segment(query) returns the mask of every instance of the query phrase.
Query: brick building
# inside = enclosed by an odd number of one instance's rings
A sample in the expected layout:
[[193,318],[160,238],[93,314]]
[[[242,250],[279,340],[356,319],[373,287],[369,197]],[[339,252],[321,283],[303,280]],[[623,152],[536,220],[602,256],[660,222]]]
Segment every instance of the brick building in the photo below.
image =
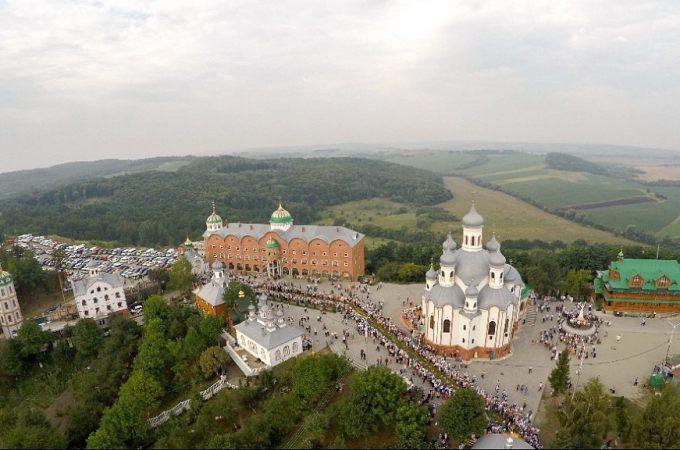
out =
[[230,224],[217,215],[213,203],[213,211],[206,221],[206,230],[203,235],[206,262],[222,261],[228,271],[266,273],[272,277],[284,275],[334,277],[350,280],[359,280],[363,278],[365,266],[364,259],[364,235],[360,233],[341,226],[294,225],[292,216],[280,205],[272,215],[268,224]]

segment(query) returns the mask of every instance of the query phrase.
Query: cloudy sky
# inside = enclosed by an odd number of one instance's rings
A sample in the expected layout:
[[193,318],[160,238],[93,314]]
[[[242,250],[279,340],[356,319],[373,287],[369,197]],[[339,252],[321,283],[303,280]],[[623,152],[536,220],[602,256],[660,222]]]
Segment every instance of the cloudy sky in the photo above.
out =
[[587,143],[601,143],[680,149],[680,2],[633,0],[364,1],[120,0],[0,0],[0,172],[55,164],[68,161],[230,152],[264,146],[327,145],[347,142],[380,143],[457,140]]

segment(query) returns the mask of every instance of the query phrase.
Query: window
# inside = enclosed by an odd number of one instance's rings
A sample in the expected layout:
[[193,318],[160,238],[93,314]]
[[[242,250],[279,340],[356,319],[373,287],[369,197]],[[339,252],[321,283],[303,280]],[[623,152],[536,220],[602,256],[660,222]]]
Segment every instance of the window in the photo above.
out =
[[16,307],[17,306],[16,302],[17,301],[13,299],[12,302],[13,307]]
[[213,253],[213,259],[216,259],[217,257],[217,253]]
[[450,332],[451,322],[449,319],[445,319],[447,320],[444,320],[443,328],[443,332],[445,333],[449,333]]
[[292,254],[295,255],[296,255],[296,250],[292,250]]
[[110,299],[108,294],[104,296],[105,301],[108,302]]
[[323,266],[327,266],[328,265],[328,261],[327,260],[323,260],[322,263]]
[[307,255],[306,254],[306,250],[303,250],[302,253],[303,256]]
[[344,253],[344,257],[347,258],[348,257],[348,253]]
[[490,336],[491,336],[495,335],[496,329],[496,323],[495,321],[491,321],[488,326],[488,330],[487,334]]
[[332,260],[332,266],[336,266],[335,267],[339,266],[339,262],[334,260],[333,262]]
[[283,251],[282,249],[282,254],[286,254],[287,251],[284,249]]
[[4,316],[0,316],[0,323],[4,323]]
[[431,315],[430,318],[430,328],[433,329],[434,327],[435,320],[434,319],[434,315]]
[[466,331],[466,325],[463,325],[463,331]]
[[82,306],[86,306],[86,300],[82,300]]
[[475,331],[476,329],[476,325],[472,327],[472,331]]
[[229,253],[228,256],[229,260],[230,259],[233,257],[232,253]]
[[8,323],[12,323],[13,322],[12,320],[12,316],[10,315],[7,316],[8,322]]
[[244,249],[244,251],[248,251],[248,249],[244,247],[243,251]]
[[316,256],[316,252],[314,250],[312,253],[312,256]]
[[657,286],[663,288],[668,287],[669,283],[669,279],[665,276],[663,276],[657,280]]
[[462,341],[462,343],[465,343],[465,338],[463,338]]
[[317,260],[314,260],[314,258],[311,262],[312,265],[317,265]]
[[322,256],[324,256],[324,257],[328,254],[325,252],[326,251],[322,252]]
[[445,276],[445,271],[443,270],[441,270],[441,277],[444,278]]
[[508,331],[509,323],[509,319],[506,319],[505,322],[504,327],[504,331],[507,335]]
[[292,348],[294,353],[298,351],[298,343],[296,342],[294,342]]
[[89,316],[89,311],[87,310],[84,311],[85,316]]
[[101,287],[97,287],[97,292],[101,292]]
[[116,298],[120,298],[120,292],[116,292],[115,295]]
[[112,310],[110,305],[106,305],[108,306],[106,307],[108,311],[111,311]]
[[227,249],[229,251],[233,250],[232,249],[231,246],[228,246]]
[[276,361],[280,361],[281,359],[281,352],[280,350],[276,350],[275,355],[275,359]]
[[333,252],[333,257],[337,257],[337,252]]
[[13,292],[13,287],[11,286],[9,286],[9,293],[12,294]]
[[348,267],[349,265],[349,263],[345,261],[344,263],[344,267]]
[[307,264],[307,259],[304,259],[304,257],[301,261],[302,264]]
[[475,340],[476,339],[472,339],[471,342],[471,344],[474,344]]
[[283,349],[283,353],[284,357],[288,357],[290,354],[290,346],[286,345]]
[[236,249],[236,251],[239,251],[240,249],[241,248],[237,246]]
[[122,307],[122,302],[118,302],[117,304],[118,308]]
[[9,306],[8,302],[4,302],[5,311],[6,310],[10,309],[9,308]]
[[4,297],[6,294],[4,288],[0,290],[2,296]]

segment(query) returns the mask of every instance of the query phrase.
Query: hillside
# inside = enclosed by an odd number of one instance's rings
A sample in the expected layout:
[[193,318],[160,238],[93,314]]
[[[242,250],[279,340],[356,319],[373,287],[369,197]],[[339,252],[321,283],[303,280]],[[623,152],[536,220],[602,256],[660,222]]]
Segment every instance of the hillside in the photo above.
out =
[[233,222],[267,222],[278,201],[282,201],[298,224],[311,223],[320,217],[319,212],[328,207],[352,201],[375,198],[383,198],[394,202],[412,205],[433,205],[450,199],[452,195],[443,185],[440,176],[428,171],[418,170],[387,162],[348,158],[253,160],[229,156],[199,158],[173,172],[150,171],[84,181],[41,192],[22,195],[0,201],[0,232],[10,235],[23,233],[54,234],[74,239],[113,241],[136,245],[175,245],[190,236],[197,239],[205,228],[205,218],[210,214],[211,202],[215,201],[221,218]]
[[29,192],[38,192],[43,190],[56,188],[67,184],[100,177],[105,177],[152,170],[173,171],[182,165],[187,164],[194,158],[191,157],[158,157],[140,160],[120,160],[112,159],[83,162],[73,162],[57,165],[47,168],[17,171],[6,173],[0,173],[0,199],[8,198],[18,194]]

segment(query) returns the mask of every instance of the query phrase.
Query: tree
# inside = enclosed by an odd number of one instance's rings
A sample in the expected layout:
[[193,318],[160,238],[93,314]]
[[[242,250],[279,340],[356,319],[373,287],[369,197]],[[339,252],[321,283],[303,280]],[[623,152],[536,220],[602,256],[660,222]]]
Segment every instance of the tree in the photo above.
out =
[[72,336],[73,344],[80,358],[88,359],[96,355],[104,339],[104,333],[100,326],[92,319],[82,319],[77,322],[72,331]]
[[225,303],[225,307],[227,312],[226,316],[229,332],[230,334],[234,335],[233,322],[231,312],[238,309],[239,301],[241,298],[239,294],[243,291],[243,301],[246,300],[250,301],[254,300],[254,294],[251,287],[238,281],[230,281],[223,293],[223,299]]
[[675,383],[671,382],[666,385],[661,392],[661,395],[652,396],[647,405],[638,424],[638,444],[645,448],[676,448],[680,447],[680,396],[675,387]]
[[298,397],[305,403],[318,400],[322,397],[331,382],[331,374],[329,368],[323,358],[315,356],[309,356],[296,361],[291,371],[291,377],[293,381],[291,392]]
[[426,442],[427,434],[427,423],[428,419],[426,406],[419,407],[409,401],[397,410],[397,419],[395,427],[397,438],[397,446],[400,448],[422,448]]
[[171,308],[163,298],[161,295],[154,295],[147,299],[144,304],[143,314],[145,323],[147,323],[153,319],[158,318],[165,329],[165,325],[169,320],[171,316]]
[[23,372],[23,362],[21,356],[21,345],[17,340],[13,339],[6,342],[0,349],[0,373],[6,376],[20,376]]
[[472,390],[463,388],[456,391],[440,408],[438,421],[441,430],[457,441],[463,442],[472,435],[481,435],[484,431],[488,423],[485,413],[485,403],[482,397]]
[[574,294],[579,298],[583,298],[585,293],[589,287],[592,280],[592,275],[590,271],[586,269],[571,269],[567,274],[564,284],[564,288],[566,292],[570,292]]
[[226,365],[232,360],[225,350],[217,346],[212,346],[203,351],[200,358],[200,366],[205,378],[209,378],[223,371]]
[[169,281],[169,273],[167,269],[161,268],[155,268],[150,270],[148,274],[148,278],[156,284],[158,288],[158,293],[160,293],[166,286]]
[[133,372],[129,379],[120,389],[120,397],[119,401],[131,402],[136,403],[139,410],[143,410],[158,406],[158,401],[164,394],[163,388],[159,382],[150,375],[138,370]]
[[191,293],[191,288],[195,278],[193,273],[191,264],[184,255],[181,255],[175,263],[169,268],[169,284],[168,282],[169,289],[181,291],[182,295],[187,296]]
[[568,349],[564,349],[559,355],[556,367],[551,372],[548,379],[554,392],[554,395],[567,392],[570,380],[569,373],[570,369],[569,364],[569,356]]
[[219,343],[219,337],[224,328],[225,322],[222,316],[205,315],[200,322],[200,333],[204,340],[206,346],[215,345]]
[[17,333],[17,340],[21,346],[21,355],[25,357],[37,355],[42,350],[47,338],[45,333],[37,323],[30,321],[25,321]]
[[351,391],[342,406],[341,411],[342,421],[340,425],[341,430],[346,436],[353,437],[363,436],[378,429],[381,425],[390,426],[395,424],[398,410],[405,402],[406,384],[402,378],[385,367],[369,368],[369,369],[358,374],[350,386]]
[[559,417],[560,423],[566,432],[570,435],[575,448],[598,448],[611,427],[611,423],[608,413],[610,398],[605,392],[602,383],[597,379],[593,378],[584,385],[583,389],[574,393],[573,397],[567,397]]

